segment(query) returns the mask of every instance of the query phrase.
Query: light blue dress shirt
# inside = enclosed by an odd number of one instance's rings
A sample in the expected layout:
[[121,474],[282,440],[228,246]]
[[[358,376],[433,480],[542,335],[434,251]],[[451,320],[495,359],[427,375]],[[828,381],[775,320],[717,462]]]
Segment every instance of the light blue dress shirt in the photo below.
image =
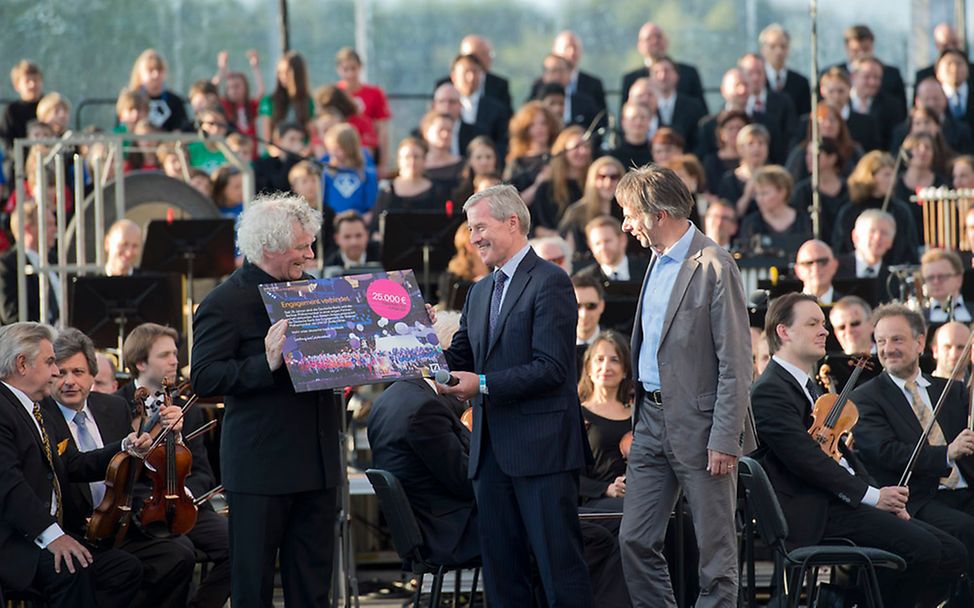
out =
[[530,248],[530,244],[526,245],[516,253],[504,264],[500,268],[509,279],[505,282],[503,289],[499,309],[502,309],[504,300],[506,298],[506,294],[510,287],[511,281],[518,267]]
[[652,267],[643,296],[641,315],[642,340],[638,360],[638,378],[647,392],[660,390],[661,386],[657,355],[666,312],[677,276],[686,257],[695,232],[693,225],[688,223],[688,228],[679,240],[657,257]]

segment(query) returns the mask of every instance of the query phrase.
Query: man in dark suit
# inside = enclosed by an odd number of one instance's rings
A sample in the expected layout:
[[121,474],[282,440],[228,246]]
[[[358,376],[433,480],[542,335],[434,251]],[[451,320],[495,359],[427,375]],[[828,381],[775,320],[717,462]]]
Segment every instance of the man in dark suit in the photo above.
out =
[[964,276],[964,268],[960,257],[955,251],[938,248],[931,248],[926,251],[921,259],[921,274],[928,305],[923,309],[924,320],[928,323],[939,324],[951,321],[970,323],[974,320],[974,312],[964,298],[961,292]]
[[[819,83],[820,94],[825,103],[838,111],[847,124],[851,137],[867,151],[877,149],[886,150],[885,143],[881,141],[880,128],[875,118],[869,115],[858,112],[850,103],[850,96],[852,84],[848,73],[842,67],[834,66],[821,75]],[[808,136],[808,116],[804,116],[800,122],[794,136],[793,142],[796,146]]]
[[[59,333],[54,343],[55,359],[61,373],[52,390],[52,395],[40,404],[45,418],[55,430],[53,437],[57,443],[70,439],[82,452],[92,451],[119,440],[133,431],[127,403],[117,396],[90,394],[97,365],[91,340],[76,328],[66,328]],[[145,533],[133,522],[119,548],[138,557],[144,566],[141,593],[134,606],[179,608],[187,606],[195,563],[193,545],[187,537],[155,538]],[[67,531],[80,535],[85,534],[86,522],[107,492],[103,481],[89,484],[76,483],[64,488],[65,503],[71,502],[76,516],[65,520]],[[133,510],[135,519],[142,501],[147,498],[151,490],[144,479],[133,492],[136,503]],[[170,424],[178,419],[180,412],[176,406],[158,412],[164,424]],[[220,603],[204,604],[208,606],[222,606],[226,599],[225,595]]]
[[661,57],[656,60],[650,69],[651,79],[656,86],[656,96],[657,112],[662,126],[670,127],[682,135],[685,141],[684,150],[694,150],[696,146],[696,139],[698,131],[698,123],[706,114],[706,108],[697,99],[679,92],[679,73],[673,60],[668,57]]
[[[606,124],[607,120],[604,114],[599,117],[600,111],[595,101],[586,94],[577,90],[570,92],[568,88],[571,82],[572,70],[571,64],[564,58],[554,54],[549,54],[544,58],[543,63],[542,85],[539,89],[539,95],[550,89],[546,85],[557,85],[561,87],[565,97],[564,109],[561,117],[564,125],[579,125],[586,129],[590,127],[598,116],[599,121],[597,126]],[[596,141],[595,147],[599,146]]]
[[[844,47],[847,58],[846,62],[837,65],[848,73],[853,73],[853,64],[857,59],[874,57],[874,35],[868,26],[862,25],[852,25],[844,31]],[[899,107],[905,109],[906,105],[905,86],[899,68],[891,65],[880,63],[882,68],[881,81],[881,87],[883,91],[890,95]]]
[[[285,602],[303,605],[327,605],[329,600],[338,486],[341,481],[338,448],[338,416],[331,391],[296,393],[281,358],[288,323],[283,320],[271,325],[258,288],[259,284],[308,279],[302,268],[314,258],[313,244],[321,219],[300,197],[279,195],[255,199],[243,214],[238,227],[238,244],[246,259],[243,265],[204,299],[195,313],[192,385],[199,396],[224,395],[226,407],[221,440],[221,470],[230,510],[231,601],[234,606],[269,606],[273,597],[275,564],[280,553]],[[280,235],[290,236],[289,242],[280,242]]]
[[788,546],[795,547],[819,544],[825,538],[846,538],[858,545],[884,549],[903,557],[908,567],[902,572],[881,571],[881,587],[885,606],[912,608],[922,599],[926,607],[946,594],[946,586],[966,569],[966,551],[960,542],[936,528],[911,519],[906,508],[910,492],[908,488],[895,486],[876,487],[851,450],[843,449],[840,460],[833,459],[808,432],[813,421],[811,411],[818,392],[811,378],[812,369],[824,355],[827,333],[824,314],[813,296],[791,292],[772,301],[766,317],[765,330],[773,358],[752,388],[751,400],[761,448],[755,454],[766,470],[788,524]]
[[[627,101],[629,90],[633,82],[639,78],[649,76],[649,69],[658,58],[668,55],[668,40],[662,28],[651,22],[646,22],[639,30],[637,41],[637,49],[644,58],[644,66],[624,74],[622,79],[621,90],[622,98],[619,107]],[[676,68],[679,75],[678,91],[696,99],[706,108],[706,101],[698,69],[692,65],[676,62]]]
[[[752,121],[764,125],[768,131],[770,139],[769,152],[774,156],[770,159],[778,162],[784,162],[783,155],[787,153],[787,144],[783,143],[778,120],[772,115],[764,111],[760,111],[750,99],[747,81],[741,68],[735,67],[726,71],[722,79],[720,90],[725,103],[723,110],[746,112]],[[698,155],[702,158],[708,154],[716,153],[716,140],[715,135],[718,113],[701,119],[699,126],[699,132],[696,139]]]
[[609,215],[599,216],[588,222],[585,227],[585,234],[588,247],[592,255],[577,264],[576,271],[589,273],[598,278],[604,283],[623,281],[628,282],[641,281],[648,266],[648,259],[640,255],[629,255],[626,251],[628,240],[619,220]]
[[936,77],[942,87],[948,102],[947,112],[956,120],[965,124],[974,131],[974,93],[971,84],[970,66],[966,56],[961,50],[953,49],[947,49],[940,54],[936,63]]
[[363,217],[356,210],[347,210],[336,215],[334,222],[334,238],[337,248],[333,253],[325,257],[323,265],[327,274],[329,268],[340,269],[338,273],[351,268],[360,268],[370,263],[381,262],[378,242],[369,239],[369,232]]
[[499,102],[510,116],[513,112],[512,101],[509,89],[509,84],[507,79],[496,74],[491,71],[494,56],[494,52],[491,42],[484,37],[477,35],[468,35],[462,39],[459,49],[459,55],[473,55],[479,60],[484,71],[484,76],[480,85],[480,92],[489,97]]
[[[22,203],[24,216],[23,231],[23,241],[19,242],[0,257],[0,325],[10,324],[19,321],[18,278],[18,251],[24,251],[26,264],[34,268],[40,264],[37,207],[33,199]],[[27,320],[40,321],[40,294],[38,276],[36,272],[26,277]],[[57,290],[59,283],[56,274],[48,272],[47,321],[55,321],[59,315],[59,297]],[[46,212],[47,253],[52,255],[57,232],[57,226],[52,206],[49,200]],[[15,239],[19,238],[20,226],[19,214],[15,211],[10,217],[11,230]]]
[[504,159],[508,143],[508,123],[511,116],[510,110],[495,99],[480,90],[480,83],[485,72],[480,60],[474,55],[458,55],[451,65],[450,80],[460,95],[461,106],[459,115],[462,122],[473,125],[481,132],[491,137],[497,150],[498,158]]
[[[431,109],[439,114],[450,116],[454,121],[454,127],[451,137],[451,152],[459,156],[465,156],[469,143],[479,135],[486,135],[478,125],[465,123],[460,119],[461,107],[460,94],[448,79],[439,84],[434,92]],[[423,138],[418,127],[412,132],[416,137]]]
[[[144,323],[134,328],[126,337],[123,347],[123,356],[133,379],[115,394],[126,401],[134,417],[136,410],[135,395],[137,388],[144,387],[151,393],[146,408],[155,412],[165,379],[176,384],[178,373],[178,333],[174,329],[151,323]],[[200,584],[191,602],[195,606],[223,606],[230,594],[229,536],[227,518],[217,514],[207,501],[198,507],[196,526],[186,535],[191,547],[205,554],[212,566]],[[186,481],[186,488],[193,497],[201,497],[218,485],[203,438],[199,435],[187,444],[192,453],[192,467]],[[188,435],[204,425],[204,417],[199,407],[194,407],[185,414],[183,435]],[[180,397],[173,402],[180,407],[185,406],[185,399]]]
[[788,144],[797,125],[797,115],[791,99],[787,95],[768,89],[764,58],[756,53],[747,53],[739,59],[738,66],[744,76],[748,91],[747,111],[753,119],[763,124],[770,125],[769,129],[775,138],[771,141],[770,156],[782,164],[788,153]]
[[873,57],[864,57],[853,61],[851,75],[852,88],[850,92],[850,102],[853,110],[859,113],[872,116],[879,126],[880,142],[884,148],[888,148],[891,140],[892,129],[905,119],[906,109],[897,98],[885,91],[882,87],[883,64],[877,59]]
[[[950,149],[959,154],[967,154],[974,151],[974,139],[970,126],[962,119],[955,118],[952,113],[948,111],[948,101],[942,85],[932,76],[918,82],[915,89],[914,106],[918,108],[922,106],[927,108],[935,114],[940,123],[940,132]],[[890,150],[897,151],[910,131],[912,119],[909,115],[906,120],[893,130]]]
[[759,35],[760,53],[764,57],[768,87],[773,91],[787,95],[792,100],[797,115],[802,116],[809,113],[811,109],[810,84],[807,78],[799,73],[787,68],[786,64],[790,48],[790,35],[780,24],[774,23],[765,28]]
[[43,595],[48,605],[67,608],[86,607],[129,607],[138,590],[143,572],[137,558],[117,550],[95,550],[64,531],[65,512],[62,491],[72,481],[95,481],[102,478],[110,460],[121,449],[145,449],[152,441],[146,434],[136,438],[135,433],[98,451],[82,454],[71,441],[61,444],[53,442],[54,431],[42,415],[38,402],[49,395],[51,386],[60,374],[55,362],[53,346],[54,334],[50,327],[34,323],[17,323],[0,328],[0,460],[6,469],[0,484],[0,504],[6,505],[0,516],[0,585],[16,590],[31,589]]
[[[861,414],[855,430],[857,452],[880,484],[896,484],[905,470],[923,431],[930,423],[934,424],[918,458],[909,482],[909,498],[907,509],[911,516],[938,528],[958,539],[967,547],[974,547],[974,495],[967,480],[974,482],[974,431],[967,428],[968,398],[963,387],[963,376],[952,386],[935,421],[933,417],[934,407],[942,397],[948,381],[920,373],[919,360],[926,346],[926,327],[921,315],[901,304],[893,303],[879,307],[873,315],[879,359],[886,373],[858,387],[851,395]],[[968,564],[969,579],[974,569],[973,562]],[[966,605],[970,605],[971,599],[968,593]]]
[[[949,49],[958,49],[963,50],[963,45],[952,25],[946,22],[943,22],[934,27],[933,34],[933,40],[938,56],[945,51]],[[918,70],[915,76],[914,83],[919,83],[928,78],[936,78],[936,60],[934,63]],[[915,101],[918,94],[919,93],[915,93]]]
[[838,264],[831,249],[825,242],[815,239],[811,239],[802,244],[796,254],[794,272],[798,279],[802,281],[802,292],[815,296],[821,305],[831,305],[842,297],[836,293],[832,282],[838,268]]
[[[559,33],[554,40],[551,53],[565,59],[571,65],[571,74],[566,89],[566,95],[571,95],[577,92],[585,94],[594,102],[597,111],[607,110],[604,86],[600,78],[579,69],[583,52],[581,40],[572,32],[567,30]],[[541,87],[544,83],[542,78],[537,78],[532,84],[530,99],[536,99]]]
[[474,400],[473,427],[468,473],[474,481],[487,592],[501,605],[524,606],[531,605],[530,558],[534,558],[549,605],[592,606],[593,598],[584,560],[577,512],[578,474],[585,461],[583,430],[575,384],[574,339],[577,314],[570,279],[562,269],[538,258],[526,241],[530,225],[528,209],[512,186],[492,186],[470,198],[464,206],[473,244],[493,274],[473,286],[465,302],[458,332],[445,356],[459,383],[452,387],[437,385],[441,393]]
[[636,237],[644,248],[652,248],[653,257],[643,282],[632,335],[632,366],[637,380],[633,411],[633,438],[626,475],[626,493],[620,533],[624,569],[634,606],[676,606],[662,548],[669,518],[682,488],[690,506],[700,558],[698,608],[734,605],[737,600],[738,563],[735,519],[737,458],[754,444],[752,430],[745,422],[749,406],[747,393],[753,371],[746,304],[736,264],[728,252],[706,237],[688,220],[695,200],[674,171],[654,164],[626,173],[615,192],[624,214],[623,229]]

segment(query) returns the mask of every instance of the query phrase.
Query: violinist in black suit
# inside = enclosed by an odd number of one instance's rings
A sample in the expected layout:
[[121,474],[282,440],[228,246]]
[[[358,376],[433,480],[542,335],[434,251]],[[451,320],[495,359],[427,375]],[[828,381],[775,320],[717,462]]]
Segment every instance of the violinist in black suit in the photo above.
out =
[[17,323],[0,328],[0,460],[5,468],[0,483],[0,556],[0,585],[15,590],[31,589],[41,594],[49,605],[57,607],[129,607],[138,591],[143,569],[136,558],[120,550],[96,550],[64,530],[64,522],[74,516],[64,510],[70,506],[63,500],[62,491],[73,481],[93,482],[102,479],[111,458],[121,449],[146,449],[152,441],[146,434],[138,437],[133,433],[94,452],[81,453],[72,441],[55,442],[53,428],[42,413],[38,403],[48,396],[52,385],[60,375],[55,359],[53,346],[54,332],[50,327],[34,323]]
[[813,422],[811,414],[818,391],[811,378],[815,365],[825,354],[826,331],[824,315],[813,295],[790,293],[773,300],[767,313],[765,329],[773,359],[751,389],[751,399],[760,447],[755,453],[766,470],[788,523],[789,535],[786,541],[792,547],[820,544],[825,538],[846,538],[858,545],[881,548],[901,556],[907,564],[906,571],[880,574],[885,606],[912,608],[920,601],[925,606],[934,605],[946,595],[946,586],[967,569],[966,550],[960,542],[934,527],[911,518],[907,510],[909,489],[896,486],[878,487],[849,449],[843,449],[837,460],[825,453],[808,431]]
[[[128,404],[118,396],[95,394],[91,390],[97,365],[92,341],[77,329],[68,328],[59,332],[54,344],[55,356],[60,375],[52,390],[52,395],[40,404],[45,418],[53,428],[56,442],[70,440],[83,452],[94,451],[133,432]],[[142,562],[144,575],[140,595],[132,605],[146,608],[155,607],[180,608],[187,605],[196,560],[193,545],[187,537],[158,538],[142,531],[137,521],[139,508],[152,490],[144,476],[133,491],[134,520],[119,548],[135,556]],[[66,503],[70,504],[75,515],[65,520],[67,530],[80,536],[85,532],[87,518],[91,516],[106,494],[105,482],[73,483],[63,489]],[[169,407],[158,412],[165,424],[170,424],[179,418],[179,407]],[[220,604],[210,603],[201,605],[218,606],[225,602],[225,596]]]
[[[157,410],[165,378],[176,383],[178,372],[178,333],[174,329],[151,323],[144,323],[134,328],[126,337],[123,347],[123,356],[134,378],[115,394],[125,400],[133,416],[136,415],[135,392],[142,386],[151,393],[146,405],[150,415]],[[194,548],[205,554],[212,566],[200,584],[191,604],[201,606],[223,606],[230,594],[229,534],[227,518],[216,513],[208,501],[199,506],[196,525],[186,536]],[[193,497],[202,496],[216,487],[217,482],[203,437],[199,436],[186,443],[192,453],[192,467],[186,481],[186,488]],[[194,407],[185,414],[183,435],[188,435],[205,424],[203,413],[199,407]],[[180,407],[185,405],[185,397],[177,397],[173,403]]]
[[[919,314],[903,305],[896,303],[882,306],[873,313],[874,330],[879,358],[886,372],[857,388],[851,396],[861,415],[855,429],[856,447],[863,461],[880,483],[897,483],[907,466],[923,430],[933,421],[934,409],[946,388],[947,380],[920,373],[919,360],[926,346],[926,325]],[[974,431],[967,428],[969,402],[961,375],[949,392],[918,458],[909,482],[910,496],[906,509],[914,518],[932,525],[959,539],[967,547],[974,547],[974,493],[968,483],[974,483]],[[969,577],[974,569],[971,562],[968,566]]]
[[[199,396],[224,395],[226,405],[221,438],[221,471],[229,505],[231,600],[234,607],[267,606],[272,603],[275,567],[279,553],[285,604],[325,605],[329,602],[338,485],[341,481],[338,446],[338,414],[331,391],[295,392],[282,358],[287,321],[271,324],[258,288],[261,284],[308,279],[302,268],[315,257],[313,244],[322,219],[299,197],[281,194],[255,199],[242,214],[238,227],[238,244],[245,257],[244,265],[210,293],[198,307],[194,320],[195,337],[192,366],[192,386]],[[278,235],[289,235],[291,240],[281,243]]]
[[[628,100],[628,94],[632,85],[637,79],[650,76],[650,69],[656,60],[668,55],[668,39],[664,31],[657,24],[647,21],[639,30],[637,41],[637,49],[644,58],[644,65],[623,75],[621,87],[622,96],[620,106]],[[676,67],[679,74],[679,82],[678,91],[696,99],[706,108],[706,101],[700,76],[697,68],[692,65],[676,62]]]
[[811,109],[809,80],[801,74],[787,68],[786,64],[790,48],[790,35],[780,24],[774,23],[765,28],[759,35],[760,52],[764,59],[768,86],[773,91],[787,95],[792,100],[797,115],[802,116],[809,113]]

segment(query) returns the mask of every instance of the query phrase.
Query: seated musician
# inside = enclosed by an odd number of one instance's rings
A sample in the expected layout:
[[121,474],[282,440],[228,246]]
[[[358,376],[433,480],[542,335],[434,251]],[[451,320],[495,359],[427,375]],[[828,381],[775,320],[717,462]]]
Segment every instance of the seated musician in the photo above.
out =
[[624,281],[641,282],[648,266],[646,258],[639,256],[630,256],[626,252],[628,242],[626,234],[622,231],[621,221],[612,216],[607,215],[594,218],[586,224],[585,231],[588,247],[592,255],[590,259],[578,263],[579,270],[592,273],[604,282]]
[[858,296],[846,296],[836,301],[829,313],[829,320],[844,354],[852,356],[875,353],[875,348],[872,339],[872,332],[873,328],[870,318],[872,310],[868,303]]
[[965,304],[961,289],[963,283],[964,271],[960,257],[955,252],[944,249],[934,248],[926,251],[921,259],[921,273],[929,304],[924,309],[924,320],[929,323],[943,323],[949,321],[957,321],[969,324],[974,318],[971,309]]
[[[152,323],[144,323],[134,328],[126,338],[123,347],[123,358],[133,375],[133,380],[117,392],[133,409],[135,392],[139,386],[150,390],[150,399],[162,390],[164,380],[176,381],[178,371],[177,330]],[[195,548],[203,553],[212,564],[194,596],[193,605],[204,606],[223,606],[230,594],[229,534],[227,518],[216,513],[208,501],[198,506],[197,523],[186,536]],[[192,454],[192,469],[186,480],[186,490],[194,497],[203,496],[217,485],[202,435],[187,442]],[[186,412],[184,434],[188,435],[205,423],[200,407],[194,407]],[[156,407],[147,400],[147,410]]]
[[[971,330],[964,324],[954,321],[940,326],[934,333],[932,348],[932,354],[937,366],[931,375],[940,378],[949,378],[971,336]],[[968,359],[957,382],[967,385],[970,366],[970,359]]]
[[143,244],[143,237],[141,228],[133,221],[126,219],[121,219],[112,224],[105,236],[104,247],[107,257],[104,273],[108,276],[128,276],[132,275],[140,258]]
[[[462,424],[457,412],[463,406],[453,398],[437,394],[436,383],[426,379],[399,380],[388,388],[373,402],[368,419],[368,438],[372,451],[373,467],[390,471],[401,482],[423,535],[423,555],[435,563],[461,564],[480,559],[481,552],[473,485],[467,474],[470,433]],[[630,603],[622,571],[617,538],[600,524],[581,521],[585,555],[597,606],[628,607]],[[459,322],[457,318],[445,315],[434,325],[442,346],[448,348]]]
[[908,488],[892,486],[876,487],[858,460],[846,449],[838,460],[827,454],[808,432],[813,423],[812,409],[818,394],[810,376],[817,361],[824,356],[827,333],[824,314],[812,295],[790,293],[773,300],[766,315],[766,333],[773,359],[752,388],[751,399],[760,448],[753,454],[761,460],[773,486],[789,527],[788,546],[795,547],[820,544],[827,538],[845,538],[859,545],[881,548],[900,555],[908,565],[903,572],[884,571],[879,574],[884,603],[888,606],[913,608],[920,601],[927,607],[946,595],[946,586],[965,570],[967,563],[966,549],[956,539],[929,525],[912,519],[906,509],[909,492]]
[[[856,388],[850,397],[859,408],[860,418],[854,432],[856,448],[864,463],[880,483],[896,484],[906,469],[924,428],[933,420],[934,408],[947,388],[947,381],[921,373],[919,360],[926,343],[926,327],[920,314],[898,303],[880,306],[872,315],[879,358],[886,372]],[[974,432],[967,428],[969,409],[961,377],[952,385],[916,462],[909,484],[908,512],[916,520],[928,523],[958,539],[968,548],[974,548],[974,494],[968,484],[974,482]],[[953,605],[973,605],[974,601],[968,588],[962,602]],[[971,578],[973,561],[968,563],[968,582]]]
[[830,305],[839,300],[841,295],[835,293],[832,281],[838,268],[838,264],[833,254],[831,247],[821,240],[811,239],[802,244],[796,253],[795,274],[804,286],[801,292],[815,296],[821,305]]
[[[96,367],[93,343],[83,333],[72,327],[59,332],[54,344],[54,356],[60,374],[51,391],[51,397],[44,400],[41,406],[58,442],[71,438],[81,452],[95,450],[132,432],[131,416],[125,400],[113,395],[103,395],[90,392]],[[119,548],[140,559],[144,573],[141,592],[134,605],[148,608],[152,606],[184,606],[188,600],[195,561],[193,548],[188,539],[181,537],[158,539],[145,533],[133,522]],[[105,496],[106,490],[104,481],[90,484],[71,484],[63,489],[65,504],[71,504],[76,515],[65,519],[65,525],[69,532],[83,535],[89,518]],[[141,483],[134,493],[136,506],[149,495],[149,488]],[[170,423],[178,418],[180,409],[173,407],[162,412],[163,420]]]
[[896,220],[893,215],[878,209],[866,209],[856,218],[851,235],[854,249],[850,252],[837,257],[838,269],[835,278],[841,279],[864,278],[879,279],[881,286],[881,293],[886,294],[885,285],[889,270],[884,258],[893,245],[897,230]]
[[588,438],[595,461],[579,476],[580,494],[587,508],[621,513],[626,488],[625,477],[627,462],[620,445],[624,436],[632,430],[630,407],[634,390],[630,348],[627,341],[618,333],[610,330],[597,335],[585,353],[578,388]]
[[150,442],[148,435],[137,439],[127,428],[123,440],[106,443],[103,449],[85,454],[78,451],[73,442],[57,443],[49,418],[42,414],[37,403],[48,396],[53,382],[58,376],[53,347],[54,333],[50,327],[34,323],[16,323],[0,328],[0,460],[4,468],[0,488],[0,547],[0,586],[15,590],[29,589],[41,595],[49,606],[70,608],[101,607],[126,608],[131,605],[142,578],[142,568],[137,559],[123,551],[96,549],[82,542],[78,536],[64,529],[65,516],[71,518],[70,504],[63,501],[62,492],[72,481],[89,482],[102,478],[110,460],[121,448],[147,448]]

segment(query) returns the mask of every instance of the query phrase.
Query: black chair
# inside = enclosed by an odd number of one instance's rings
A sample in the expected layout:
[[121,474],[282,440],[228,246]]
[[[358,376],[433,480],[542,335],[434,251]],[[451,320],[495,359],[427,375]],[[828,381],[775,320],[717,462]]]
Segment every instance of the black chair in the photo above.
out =
[[462,564],[433,564],[420,553],[423,542],[422,534],[406,495],[398,479],[389,471],[378,469],[367,469],[366,474],[378,499],[380,508],[390,529],[393,545],[403,562],[403,569],[419,576],[413,606],[419,608],[424,576],[430,573],[434,574],[429,607],[439,607],[441,598],[444,575],[450,571],[455,571],[455,581],[453,599],[454,608],[459,605],[460,585],[460,571],[473,568],[474,574],[471,588],[470,605],[472,605],[477,591],[479,573],[481,565],[479,561]]
[[866,603],[870,606],[882,606],[880,587],[876,573],[876,567],[902,571],[906,566],[904,560],[896,555],[876,548],[841,545],[819,545],[802,547],[789,551],[784,544],[789,531],[786,520],[763,467],[754,458],[742,457],[739,464],[739,478],[744,487],[748,508],[761,539],[774,551],[775,571],[783,573],[784,583],[783,592],[789,606],[798,607],[806,575],[810,575],[808,598],[811,607],[813,596],[817,591],[817,576],[819,568],[826,566],[834,567],[847,566],[858,568]]
[[48,605],[43,595],[31,589],[27,589],[20,591],[16,591],[0,588],[0,608],[7,608],[8,604],[16,608],[46,608]]

